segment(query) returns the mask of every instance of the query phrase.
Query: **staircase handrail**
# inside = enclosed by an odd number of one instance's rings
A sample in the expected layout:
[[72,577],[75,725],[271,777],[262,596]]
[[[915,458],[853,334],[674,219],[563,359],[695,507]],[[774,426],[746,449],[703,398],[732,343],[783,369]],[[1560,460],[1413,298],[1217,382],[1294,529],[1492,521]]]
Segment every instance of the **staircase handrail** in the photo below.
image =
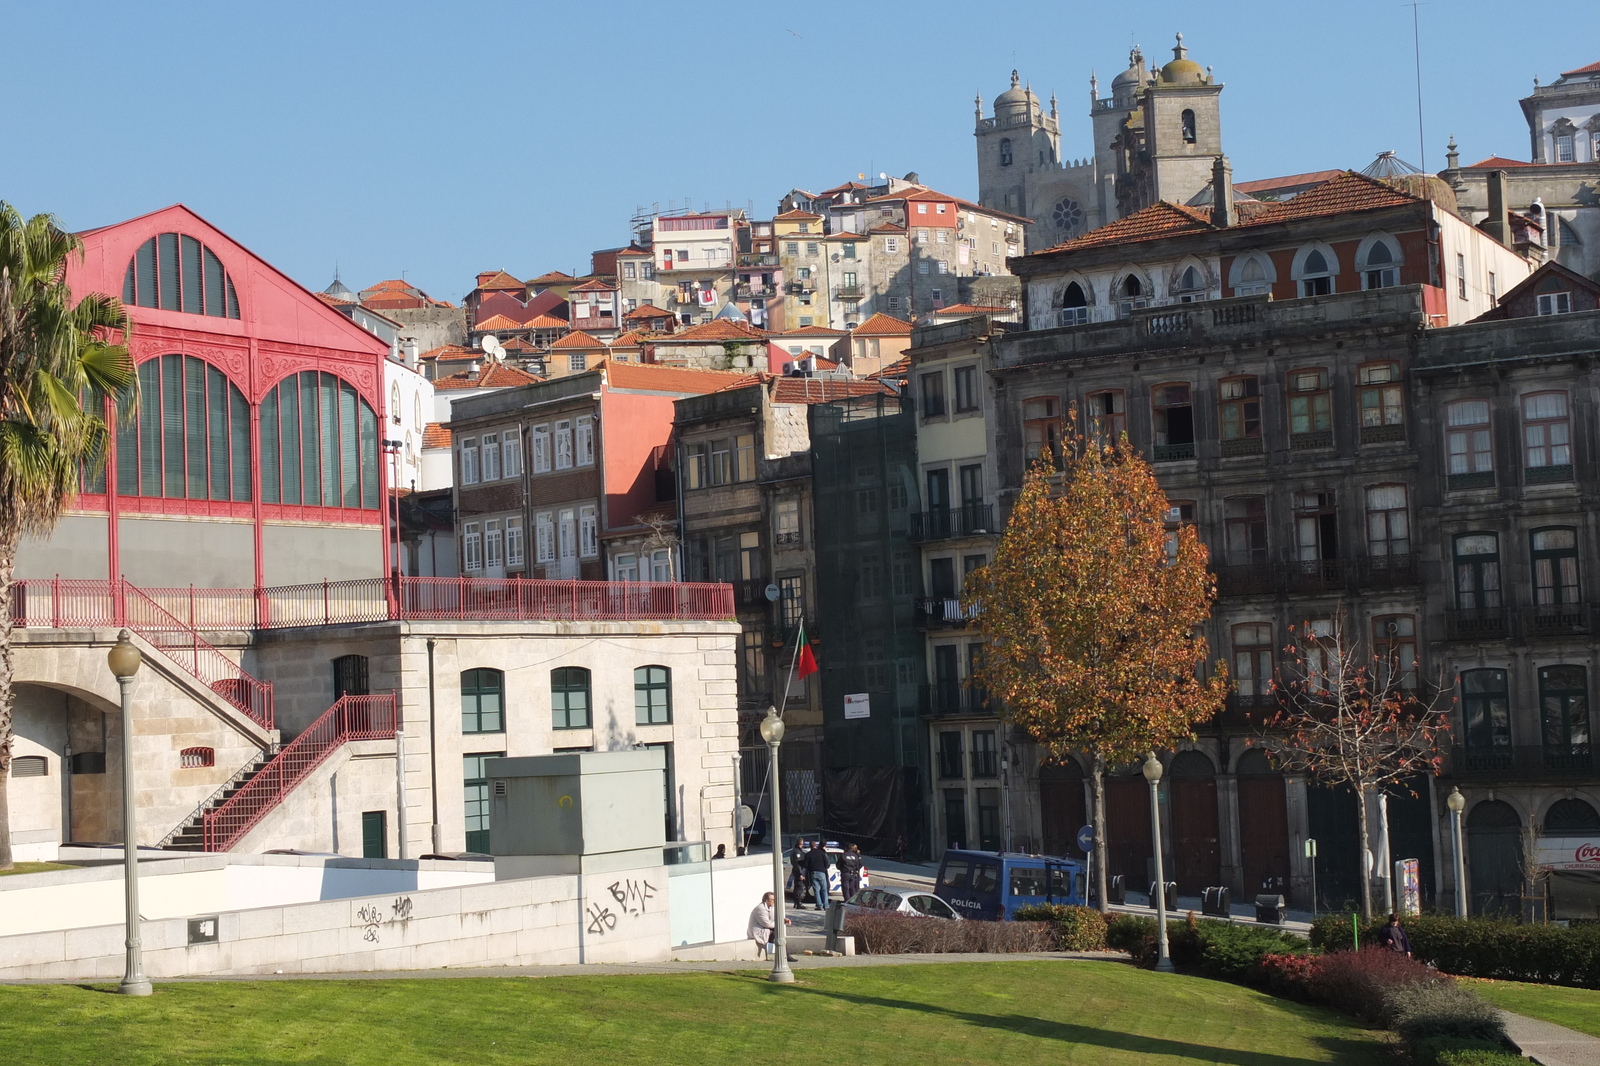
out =
[[219,807],[203,814],[204,851],[226,851],[275,807],[302,780],[340,746],[351,741],[366,739],[392,739],[396,734],[396,697],[392,693],[384,695],[342,696],[310,726],[278,751],[243,787]]
[[203,800],[154,846],[158,848],[165,848],[188,828],[200,823],[206,810],[220,797],[243,779],[258,765],[264,765],[263,760],[270,760],[280,749],[279,745],[274,744],[265,751],[254,755],[228,779]]
[[207,641],[190,625],[173,615],[142,590],[123,579],[120,583],[123,623],[263,728],[272,729],[274,719],[272,684],[257,679]]

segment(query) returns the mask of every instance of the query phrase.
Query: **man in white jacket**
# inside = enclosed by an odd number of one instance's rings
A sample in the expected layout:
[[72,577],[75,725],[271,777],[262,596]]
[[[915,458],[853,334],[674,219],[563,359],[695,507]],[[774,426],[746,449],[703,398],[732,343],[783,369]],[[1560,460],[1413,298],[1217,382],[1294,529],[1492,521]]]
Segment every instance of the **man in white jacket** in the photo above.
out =
[[[771,949],[771,943],[775,928],[775,898],[773,892],[768,892],[763,895],[761,902],[751,911],[746,936],[757,944],[761,957],[766,958]],[[786,918],[786,925],[793,924]]]

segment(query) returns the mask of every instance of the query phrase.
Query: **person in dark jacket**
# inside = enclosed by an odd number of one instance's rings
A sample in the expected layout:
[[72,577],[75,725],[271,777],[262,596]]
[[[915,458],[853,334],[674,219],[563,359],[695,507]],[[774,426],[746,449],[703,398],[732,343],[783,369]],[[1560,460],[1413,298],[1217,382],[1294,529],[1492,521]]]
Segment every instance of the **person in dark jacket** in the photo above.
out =
[[1402,953],[1408,957],[1412,954],[1408,936],[1401,924],[1397,914],[1390,913],[1387,924],[1381,928],[1377,935],[1377,939],[1379,944],[1396,952]]
[[798,910],[804,901],[808,879],[805,868],[806,842],[798,838],[789,856],[790,875],[789,882],[794,901],[794,906]]
[[805,859],[805,869],[809,875],[815,898],[815,903],[818,910],[825,910],[829,901],[829,858],[823,841],[819,839],[814,842]]
[[848,901],[860,890],[861,874],[863,863],[862,857],[856,844],[850,843],[839,860],[839,865],[843,900]]

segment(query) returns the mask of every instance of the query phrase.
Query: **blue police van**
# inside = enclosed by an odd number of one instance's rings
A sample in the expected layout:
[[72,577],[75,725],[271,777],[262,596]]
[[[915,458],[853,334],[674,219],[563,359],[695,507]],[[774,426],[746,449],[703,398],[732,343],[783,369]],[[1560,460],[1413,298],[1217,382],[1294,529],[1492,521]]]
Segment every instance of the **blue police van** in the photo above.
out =
[[1002,920],[1012,918],[1017,908],[1033,904],[1055,903],[1084,905],[1087,889],[1083,862],[1068,858],[1001,852],[950,849],[944,853],[934,893],[967,919]]

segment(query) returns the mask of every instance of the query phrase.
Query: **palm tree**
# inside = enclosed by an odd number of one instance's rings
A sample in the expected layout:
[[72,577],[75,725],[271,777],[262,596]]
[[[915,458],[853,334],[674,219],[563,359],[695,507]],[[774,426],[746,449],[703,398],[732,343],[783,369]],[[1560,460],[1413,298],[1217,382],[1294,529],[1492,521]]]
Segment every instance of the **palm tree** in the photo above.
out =
[[23,536],[47,536],[77,492],[80,476],[103,465],[109,431],[105,415],[108,398],[130,391],[136,379],[126,342],[131,326],[119,299],[93,293],[74,304],[65,279],[68,256],[83,254],[81,242],[47,214],[25,219],[10,205],[0,200],[0,871],[13,867],[7,790],[13,745],[12,609],[16,551]]

